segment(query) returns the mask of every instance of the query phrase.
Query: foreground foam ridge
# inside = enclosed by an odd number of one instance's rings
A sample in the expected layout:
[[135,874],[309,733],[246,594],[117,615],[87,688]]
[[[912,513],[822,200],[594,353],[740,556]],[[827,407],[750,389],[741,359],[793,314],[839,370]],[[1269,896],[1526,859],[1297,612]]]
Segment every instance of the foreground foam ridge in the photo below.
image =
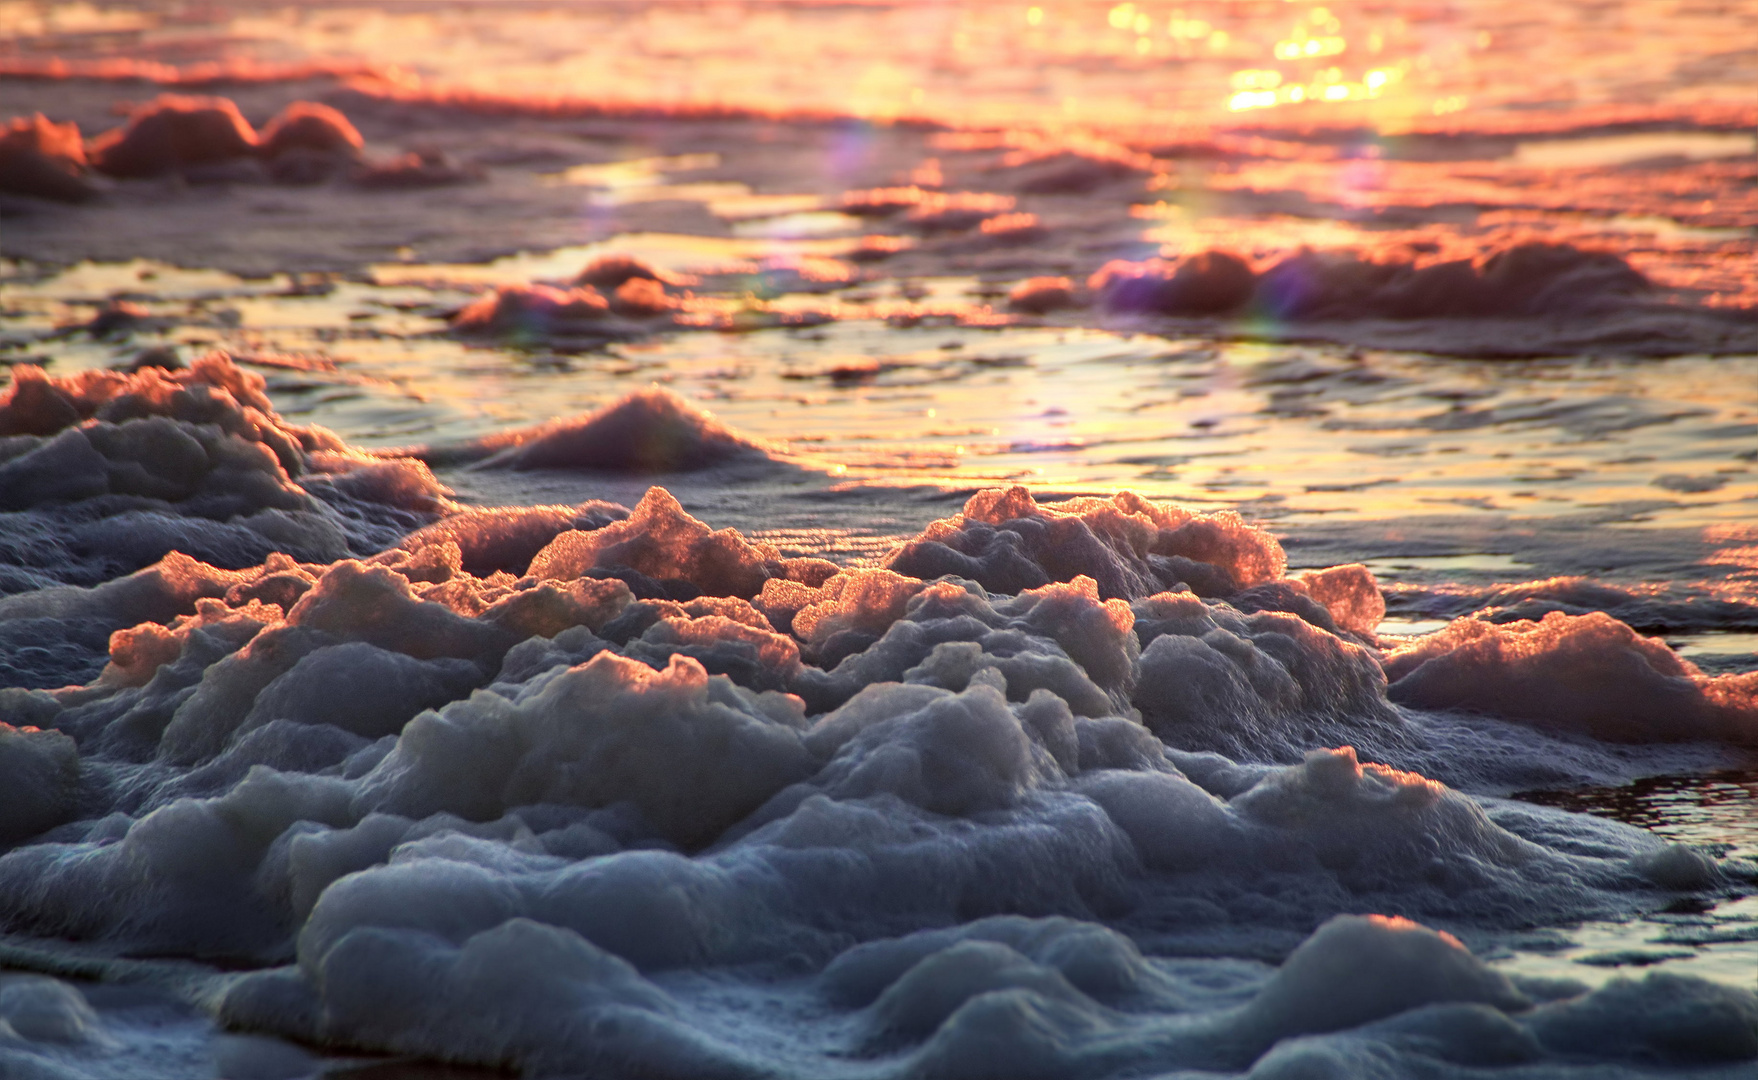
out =
[[[1194,512],[1125,493],[1040,504],[1022,487],[974,494],[961,512],[900,543],[881,567],[804,559],[690,515],[662,486],[631,508],[593,501],[575,507],[456,507],[420,465],[356,454],[325,434],[286,427],[236,368],[211,360],[197,373],[24,377],[4,402],[17,513],[71,531],[124,491],[163,522],[230,522],[201,499],[243,492],[285,515],[402,526],[393,540],[217,566],[180,552],[98,582],[23,592],[0,602],[0,627],[109,627],[101,667],[82,684],[0,690],[0,922],[10,932],[85,948],[195,959],[244,969],[207,978],[196,995],[226,1025],[319,1046],[380,1051],[522,1070],[531,1076],[1127,1076],[1165,1069],[1253,1075],[1459,1075],[1495,1066],[1590,1074],[1660,1064],[1715,1074],[1758,1058],[1758,1000],[1748,991],[1661,972],[1592,990],[1507,978],[1460,941],[1510,927],[1628,916],[1685,896],[1714,901],[1758,881],[1758,866],[1553,810],[1506,812],[1470,793],[1580,780],[1617,758],[1615,743],[1758,743],[1758,682],[1709,676],[1603,613],[1550,612],[1539,621],[1466,619],[1396,650],[1378,638],[1385,599],[1365,566],[1290,575],[1277,538],[1230,512]],[[19,1038],[0,1047],[0,1065],[72,1076],[115,1052],[105,1021],[72,984],[44,977],[0,985],[0,1013]],[[578,467],[603,416],[666,414],[661,396],[493,449],[496,467]]]

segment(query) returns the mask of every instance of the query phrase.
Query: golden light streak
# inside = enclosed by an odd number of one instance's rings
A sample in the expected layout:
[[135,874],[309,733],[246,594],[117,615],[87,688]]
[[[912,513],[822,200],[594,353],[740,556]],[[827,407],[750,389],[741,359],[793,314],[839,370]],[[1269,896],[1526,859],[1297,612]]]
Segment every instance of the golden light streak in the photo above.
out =
[[1258,90],[1273,90],[1284,82],[1281,72],[1270,69],[1242,69],[1234,73],[1231,77],[1232,88],[1237,91]]
[[[1405,74],[1400,66],[1368,70],[1359,81],[1347,80],[1340,68],[1332,67],[1317,73],[1307,82],[1285,82],[1283,74],[1272,69],[1241,69],[1231,76],[1231,85],[1235,92],[1228,98],[1228,109],[1237,112],[1313,101],[1334,103],[1378,98]],[[1456,106],[1449,105],[1447,112],[1463,108],[1463,97]]]
[[1345,38],[1332,36],[1318,37],[1307,37],[1298,34],[1295,38],[1278,42],[1274,48],[1277,59],[1288,60],[1323,57],[1337,55],[1345,51],[1347,44]]

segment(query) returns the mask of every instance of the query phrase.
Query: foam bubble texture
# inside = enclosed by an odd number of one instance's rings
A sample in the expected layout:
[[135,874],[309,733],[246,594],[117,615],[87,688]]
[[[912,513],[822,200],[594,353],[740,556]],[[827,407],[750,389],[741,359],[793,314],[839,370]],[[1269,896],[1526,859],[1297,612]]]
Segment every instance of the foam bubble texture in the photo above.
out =
[[[304,563],[286,554],[234,571],[179,556],[97,587],[43,590],[0,601],[0,620],[114,623],[107,665],[84,686],[1,692],[0,917],[11,931],[246,965],[207,996],[226,1024],[306,1041],[546,1073],[593,1070],[609,1075],[1126,1076],[1164,1068],[1303,1077],[1357,1067],[1392,1077],[1524,1062],[1559,1072],[1758,1057],[1751,992],[1669,975],[1533,1000],[1447,933],[1627,915],[1682,893],[1715,897],[1754,874],[1744,863],[1554,811],[1503,812],[1416,770],[1477,730],[1454,718],[1474,709],[1542,744],[1557,724],[1581,739],[1745,738],[1745,683],[1707,678],[1604,615],[1501,624],[1471,619],[1389,655],[1374,646],[1383,603],[1366,568],[1351,565],[1288,579],[1277,541],[1230,515],[1196,515],[1128,495],[1041,506],[1022,490],[985,492],[896,551],[885,569],[844,570],[704,525],[657,487],[629,514],[609,505],[453,512],[376,556]],[[104,1022],[47,982],[0,992],[0,1013],[21,1039],[102,1047]],[[1469,782],[1494,783],[1494,760],[1457,768]]]

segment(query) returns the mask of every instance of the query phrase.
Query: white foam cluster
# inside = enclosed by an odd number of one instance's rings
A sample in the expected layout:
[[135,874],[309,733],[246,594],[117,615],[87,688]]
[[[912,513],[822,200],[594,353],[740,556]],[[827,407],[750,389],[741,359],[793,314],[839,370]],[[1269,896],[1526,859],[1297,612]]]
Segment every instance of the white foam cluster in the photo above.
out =
[[1094,274],[1088,285],[1106,311],[1188,317],[1245,314],[1304,321],[1604,315],[1638,300],[1654,286],[1621,256],[1566,244],[1524,243],[1493,252],[1478,262],[1459,260],[1423,264],[1402,260],[1374,260],[1348,249],[1297,252],[1258,272],[1236,254],[1208,250],[1176,260],[1113,261]]
[[452,507],[446,490],[419,461],[373,459],[348,450],[331,432],[282,423],[264,393],[264,380],[216,352],[177,372],[149,366],[134,372],[89,371],[54,379],[29,366],[14,369],[12,383],[0,396],[0,593],[23,594],[0,601],[20,604],[0,614],[0,682],[46,687],[88,676],[94,643],[145,618],[161,621],[190,609],[105,619],[106,600],[83,603],[53,589],[58,585],[98,586],[178,552],[224,568],[254,567],[276,552],[323,564],[356,552],[376,550]]
[[817,560],[783,560],[771,545],[750,542],[731,528],[715,531],[688,515],[669,492],[659,487],[651,488],[628,518],[591,531],[573,530],[560,534],[533,557],[527,572],[538,579],[571,579],[595,569],[622,568],[660,581],[683,581],[699,592],[717,596],[754,597],[771,577],[789,577],[798,572],[814,572],[820,579],[834,567]]
[[701,469],[744,459],[765,459],[769,452],[686,402],[673,391],[657,387],[633,392],[598,411],[534,429],[495,436],[495,441],[509,446],[486,461],[485,467],[517,469],[599,469],[645,473],[659,473]]
[[1519,620],[1499,624],[1473,618],[1457,619],[1440,632],[1390,654],[1385,665],[1393,700],[1431,709],[1465,709],[1586,732],[1602,740],[1642,743],[1706,739],[1758,746],[1758,673],[1708,677],[1656,639],[1646,638],[1601,611],[1575,616],[1552,610],[1537,621]]
[[922,534],[891,555],[888,567],[924,580],[950,573],[971,579],[994,591],[1012,593],[1083,574],[1094,579],[1105,597],[1138,598],[1182,584],[1204,596],[1224,596],[1250,586],[1281,579],[1287,562],[1279,544],[1268,534],[1246,523],[1233,511],[1199,514],[1155,503],[1128,491],[1107,498],[1080,498],[1050,507],[1040,507],[1023,486],[974,495],[959,516],[931,524]]
[[[1376,649],[1377,585],[1359,565],[1288,578],[1277,541],[1231,515],[1196,515],[1128,495],[1041,506],[1022,490],[984,492],[898,549],[881,569],[847,570],[704,525],[657,487],[631,512],[603,505],[457,513],[373,558],[304,563],[286,556],[229,572],[181,556],[99,587],[27,594],[31,616],[145,619],[111,637],[109,666],[85,687],[0,691],[1,841],[0,916],[8,930],[250,965],[209,990],[224,1023],[308,1041],[549,1073],[720,1076],[1120,1076],[1169,1069],[1332,1076],[1341,1061],[1404,1076],[1504,1064],[1597,1070],[1635,1062],[1704,1063],[1758,1058],[1758,998],[1671,975],[1584,989],[1526,988],[1492,971],[1450,936],[1408,920],[1479,929],[1629,914],[1676,892],[1726,892],[1758,868],[1559,811],[1501,812],[1406,765],[1449,761],[1489,722],[1543,744],[1542,723],[1617,739],[1743,738],[1750,681],[1696,676],[1606,616],[1506,625],[1469,621],[1388,656]],[[1584,683],[1630,667],[1628,653],[1648,666],[1595,698]],[[1455,775],[1494,788],[1498,764],[1456,764]]]

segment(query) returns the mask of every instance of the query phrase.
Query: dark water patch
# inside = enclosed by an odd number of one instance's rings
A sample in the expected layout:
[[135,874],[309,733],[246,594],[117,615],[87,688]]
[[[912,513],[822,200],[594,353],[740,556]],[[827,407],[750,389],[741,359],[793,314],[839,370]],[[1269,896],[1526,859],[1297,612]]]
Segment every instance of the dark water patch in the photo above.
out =
[[1697,775],[1650,777],[1615,786],[1517,793],[1514,798],[1537,804],[1599,816],[1647,829],[1677,841],[1695,843],[1728,854],[1758,854],[1758,765],[1743,769],[1723,770]]

